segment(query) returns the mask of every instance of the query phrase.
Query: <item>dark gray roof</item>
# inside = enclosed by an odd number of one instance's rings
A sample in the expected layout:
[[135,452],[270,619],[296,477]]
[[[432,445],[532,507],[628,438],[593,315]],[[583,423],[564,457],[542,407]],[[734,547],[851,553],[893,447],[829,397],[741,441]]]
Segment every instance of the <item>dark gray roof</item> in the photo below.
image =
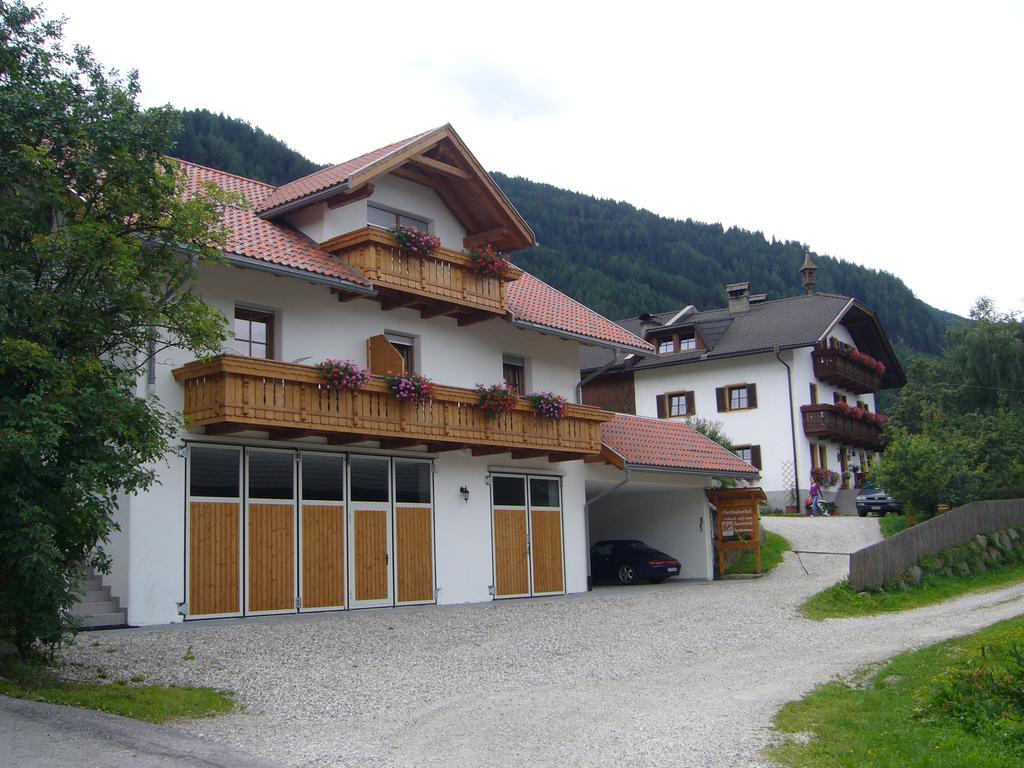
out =
[[[727,308],[698,312],[686,316],[676,325],[664,325],[656,329],[648,324],[642,329],[638,317],[617,322],[640,337],[661,330],[693,327],[705,345],[705,349],[662,355],[632,358],[625,364],[626,368],[642,369],[687,363],[703,359],[713,359],[772,351],[776,347],[786,349],[810,346],[817,342],[840,316],[860,348],[881,359],[888,367],[885,386],[895,386],[902,383],[903,375],[888,340],[872,312],[849,297],[824,292],[750,304],[749,311],[732,315]],[[582,348],[581,369],[588,371],[606,364],[611,356],[606,352]],[[665,324],[678,313],[668,312],[655,316]]]

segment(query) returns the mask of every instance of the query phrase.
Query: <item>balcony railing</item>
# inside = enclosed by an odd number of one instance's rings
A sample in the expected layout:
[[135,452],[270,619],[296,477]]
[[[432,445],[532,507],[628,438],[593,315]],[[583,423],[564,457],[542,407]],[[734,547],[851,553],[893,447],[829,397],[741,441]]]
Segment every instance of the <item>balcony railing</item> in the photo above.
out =
[[814,373],[815,377],[858,394],[877,391],[881,385],[882,376],[877,371],[850,357],[848,351],[842,348],[823,345],[817,345],[812,351]]
[[882,429],[879,425],[857,419],[851,415],[845,414],[834,406],[827,404],[801,406],[804,432],[808,436],[827,439],[849,446],[876,450],[882,447]]
[[588,406],[569,405],[567,417],[555,421],[537,415],[529,404],[522,402],[509,414],[491,418],[478,407],[479,397],[475,390],[437,385],[434,400],[421,406],[394,398],[384,380],[376,377],[359,390],[336,390],[325,388],[315,367],[227,355],[204,362],[192,362],[172,372],[185,389],[184,414],[188,428],[204,426],[208,432],[267,431],[271,438],[288,439],[313,435],[326,437],[335,444],[377,439],[392,445],[425,444],[437,450],[472,447],[487,453],[512,452],[513,457],[548,455],[551,460],[575,459],[601,452],[600,424],[613,418],[611,413]]
[[[522,272],[513,266],[503,278],[480,275],[475,269],[469,257],[464,253],[442,248],[428,257],[410,256],[401,251],[388,231],[368,227],[332,239],[322,244],[323,248],[340,257],[371,279],[378,290],[403,294],[408,297],[420,297],[426,305],[439,302],[480,312],[502,315],[507,311],[507,281],[521,278]],[[416,303],[410,299],[402,305],[407,306]]]

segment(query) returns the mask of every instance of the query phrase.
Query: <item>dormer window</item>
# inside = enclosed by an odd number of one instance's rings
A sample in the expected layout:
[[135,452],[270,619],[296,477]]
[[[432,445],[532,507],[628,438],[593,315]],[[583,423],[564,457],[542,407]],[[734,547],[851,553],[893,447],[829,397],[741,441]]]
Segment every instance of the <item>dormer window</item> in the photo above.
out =
[[657,339],[657,349],[659,354],[669,354],[683,351],[694,350],[698,348],[697,339],[695,331],[691,329],[681,331],[670,336],[662,336]]
[[659,354],[670,353],[674,352],[675,350],[674,340],[671,338],[659,340],[658,349]]
[[428,221],[387,209],[374,204],[367,203],[368,224],[389,230],[401,226],[410,227],[425,232],[430,230]]
[[697,348],[696,336],[692,330],[687,332],[681,332],[679,335],[679,347],[680,351],[693,350]]

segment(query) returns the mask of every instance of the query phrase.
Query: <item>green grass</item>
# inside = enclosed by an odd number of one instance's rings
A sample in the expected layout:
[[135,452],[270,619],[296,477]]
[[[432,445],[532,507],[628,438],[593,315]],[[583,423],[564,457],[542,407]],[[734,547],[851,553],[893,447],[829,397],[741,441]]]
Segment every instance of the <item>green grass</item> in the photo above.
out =
[[195,718],[225,713],[235,708],[234,699],[229,692],[205,688],[150,685],[130,685],[125,681],[118,681],[108,684],[75,683],[62,681],[48,668],[37,662],[30,663],[11,658],[0,660],[0,694],[16,698],[93,709],[154,723],[161,723],[176,718]]
[[789,768],[851,768],[865,766],[876,768],[1012,768],[1024,765],[1024,700],[1019,695],[1024,679],[1021,657],[1024,640],[1024,617],[994,625],[973,636],[948,641],[896,657],[879,669],[864,671],[853,680],[827,684],[782,709],[775,719],[775,729],[785,734],[803,734],[800,740],[790,739],[765,751],[768,757]]
[[897,612],[934,604],[972,592],[996,588],[1024,579],[1024,565],[1013,565],[973,575],[948,577],[929,574],[925,575],[921,585],[906,591],[895,590],[857,593],[850,586],[846,579],[812,596],[799,608],[805,617],[817,620]]
[[888,538],[905,529],[907,520],[905,515],[899,515],[891,514],[879,518],[879,524],[881,532],[884,538]]
[[[792,546],[789,541],[782,536],[766,530],[762,528],[761,550],[762,570],[766,573],[771,571],[781,563],[783,558],[783,552],[790,550]],[[746,551],[737,561],[727,569],[726,575],[747,574],[753,574],[757,572],[755,566],[755,555],[753,551]]]

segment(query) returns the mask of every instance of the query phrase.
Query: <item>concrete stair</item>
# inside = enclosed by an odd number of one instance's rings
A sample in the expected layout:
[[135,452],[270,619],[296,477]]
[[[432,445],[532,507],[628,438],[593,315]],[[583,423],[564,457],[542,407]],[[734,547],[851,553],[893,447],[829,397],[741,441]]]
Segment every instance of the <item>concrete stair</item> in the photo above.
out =
[[89,629],[109,628],[126,626],[126,609],[121,607],[119,599],[111,594],[109,586],[104,586],[99,575],[89,569],[83,581],[82,586],[83,595],[79,603],[72,607],[72,615],[83,619],[83,627]]

